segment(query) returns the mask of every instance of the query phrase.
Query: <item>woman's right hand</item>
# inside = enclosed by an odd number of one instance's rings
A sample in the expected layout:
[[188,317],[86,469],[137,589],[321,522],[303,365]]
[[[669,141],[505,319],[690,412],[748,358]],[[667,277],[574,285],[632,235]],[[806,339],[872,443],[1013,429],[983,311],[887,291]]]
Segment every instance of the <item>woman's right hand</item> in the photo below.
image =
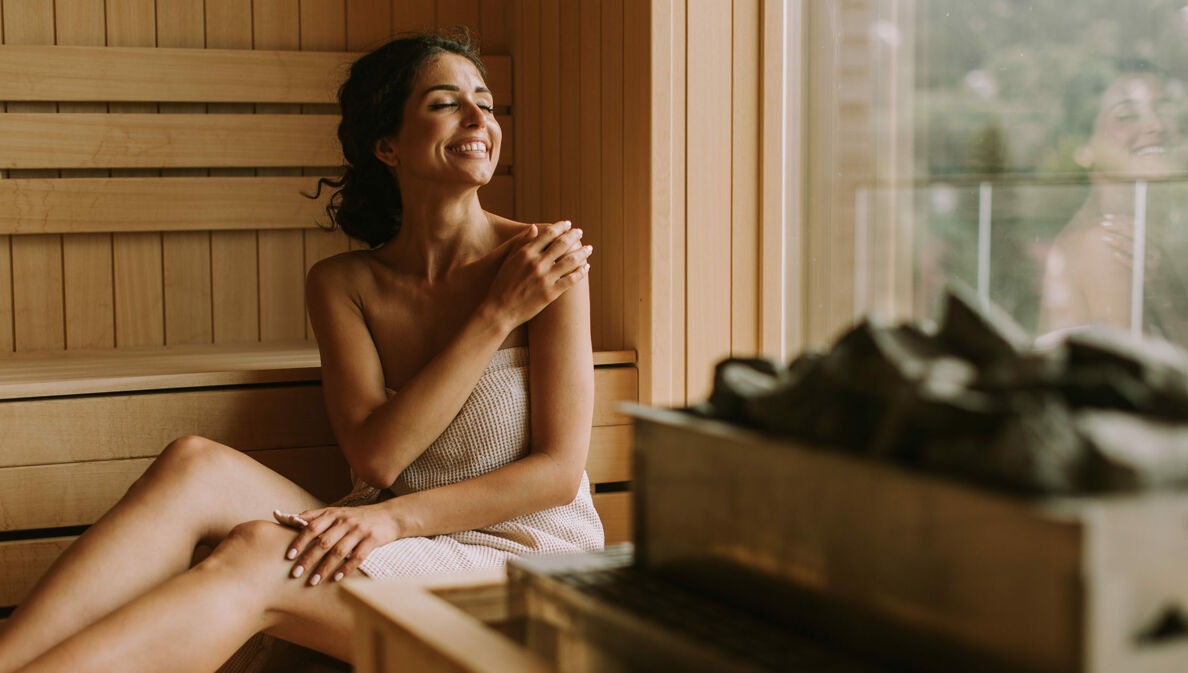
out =
[[506,321],[510,329],[528,321],[564,292],[575,286],[588,276],[589,270],[588,258],[592,252],[592,246],[580,246],[582,231],[573,227],[567,220],[545,226],[531,225],[501,246],[495,253],[504,255],[503,261],[484,301],[484,306]]

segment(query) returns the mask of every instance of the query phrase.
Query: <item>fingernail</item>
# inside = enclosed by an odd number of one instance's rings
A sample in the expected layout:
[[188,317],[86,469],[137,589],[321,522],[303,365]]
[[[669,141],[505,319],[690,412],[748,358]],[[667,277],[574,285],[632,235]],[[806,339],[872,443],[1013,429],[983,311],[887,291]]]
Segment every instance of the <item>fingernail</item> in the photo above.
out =
[[293,578],[297,578],[301,577],[304,572],[303,566],[299,565],[293,568],[292,575]]
[[571,228],[572,228],[572,222],[570,221],[564,221],[563,223],[565,231]]
[[320,583],[321,579],[320,574],[314,574],[310,580],[310,585],[315,586]]
[[297,553],[297,549],[289,549],[286,555],[286,559],[291,560],[295,559]]
[[583,267],[583,271],[587,272],[590,270],[590,266],[589,264],[585,264]]
[[1115,224],[1111,216],[1106,216],[1106,218],[1101,222],[1101,226],[1109,228]]
[[337,582],[342,580],[344,576],[344,572],[337,572],[333,579],[336,583]]
[[583,230],[579,228],[577,228],[573,230],[579,238],[584,234]]
[[1117,238],[1115,236],[1107,234],[1102,237],[1102,240],[1108,243],[1112,243],[1117,241]]
[[592,253],[593,248],[591,245],[588,245],[584,246],[583,250],[587,255],[591,253]]

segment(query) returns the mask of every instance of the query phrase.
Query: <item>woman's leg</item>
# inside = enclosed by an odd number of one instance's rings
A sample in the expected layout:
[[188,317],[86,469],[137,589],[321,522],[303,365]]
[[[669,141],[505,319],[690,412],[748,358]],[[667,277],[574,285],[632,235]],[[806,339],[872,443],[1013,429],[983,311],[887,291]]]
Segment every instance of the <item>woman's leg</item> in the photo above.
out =
[[100,672],[117,670],[132,673],[152,671],[213,671],[254,633],[265,629],[344,660],[350,660],[351,613],[332,581],[311,588],[306,581],[289,578],[291,563],[283,557],[293,538],[293,531],[265,521],[253,521],[236,526],[210,557],[191,570],[169,580],[78,633],[32,662],[22,673]]
[[297,512],[322,505],[318,500],[299,487],[238,451],[199,437],[185,437],[171,443],[117,505],[79,538],[62,556],[23,601],[0,632],[0,673],[10,671],[152,588],[187,569],[197,543],[217,544],[236,524],[253,519],[270,519],[273,508]]

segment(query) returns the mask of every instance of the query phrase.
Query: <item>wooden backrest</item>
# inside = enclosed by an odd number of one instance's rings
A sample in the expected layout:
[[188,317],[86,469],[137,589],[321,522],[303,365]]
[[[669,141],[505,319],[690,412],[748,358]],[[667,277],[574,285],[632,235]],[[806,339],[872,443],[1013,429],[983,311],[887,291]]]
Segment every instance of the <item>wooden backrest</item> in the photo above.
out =
[[[343,162],[336,138],[336,91],[356,53],[242,50],[0,45],[0,100],[7,101],[7,113],[0,115],[0,168],[8,175],[0,186],[0,254],[0,292],[0,353],[162,345],[288,341],[313,338],[304,316],[303,275],[314,262],[349,248],[345,235],[322,231],[327,191],[317,201],[300,196],[314,188],[317,177],[335,175]],[[499,174],[481,193],[485,208],[511,216],[513,209],[510,56],[486,56],[489,85],[497,92],[504,143]]]

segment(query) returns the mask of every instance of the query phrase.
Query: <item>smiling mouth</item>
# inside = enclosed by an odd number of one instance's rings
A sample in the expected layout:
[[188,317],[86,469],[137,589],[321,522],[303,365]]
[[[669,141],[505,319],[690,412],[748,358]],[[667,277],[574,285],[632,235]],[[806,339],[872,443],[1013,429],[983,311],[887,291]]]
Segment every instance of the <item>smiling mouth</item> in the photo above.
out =
[[480,154],[485,155],[489,153],[488,145],[484,142],[480,141],[472,141],[446,148],[451,152],[461,154]]
[[1167,150],[1164,146],[1147,146],[1149,147],[1144,147],[1133,152],[1132,154],[1137,157],[1160,156],[1166,154]]

